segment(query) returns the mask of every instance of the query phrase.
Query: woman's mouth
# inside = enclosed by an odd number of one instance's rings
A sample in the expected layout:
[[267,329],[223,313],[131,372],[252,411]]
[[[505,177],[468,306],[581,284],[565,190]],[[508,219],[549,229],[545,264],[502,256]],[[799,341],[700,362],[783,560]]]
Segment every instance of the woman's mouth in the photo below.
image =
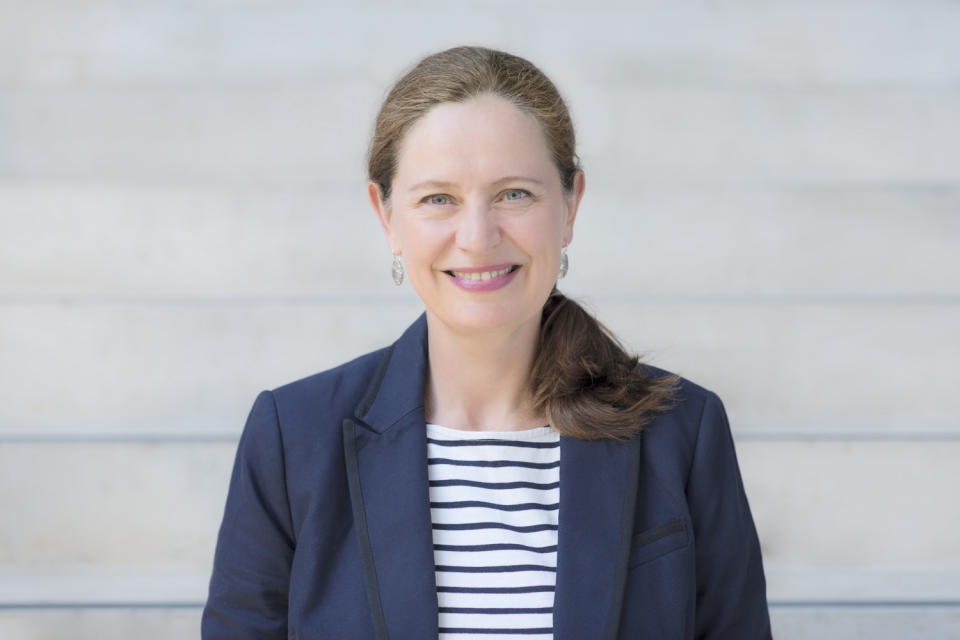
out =
[[469,291],[487,291],[497,289],[509,283],[519,269],[521,265],[511,265],[511,266],[496,270],[476,272],[466,272],[451,270],[445,272],[458,287]]
[[512,266],[496,271],[472,272],[448,271],[455,277],[464,279],[481,280],[487,280],[501,276],[511,272],[520,267],[517,265],[512,265]]

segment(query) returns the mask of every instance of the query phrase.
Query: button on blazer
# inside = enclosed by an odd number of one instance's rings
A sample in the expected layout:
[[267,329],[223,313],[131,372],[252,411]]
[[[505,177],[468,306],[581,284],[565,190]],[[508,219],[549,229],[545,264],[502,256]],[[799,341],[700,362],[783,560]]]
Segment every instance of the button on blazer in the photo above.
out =
[[[416,640],[438,638],[438,610],[428,485],[426,429],[423,402],[427,366],[427,321],[423,312],[393,344],[322,372],[258,394],[239,440],[215,552],[207,602],[201,615],[203,640],[282,639]],[[742,481],[724,406],[716,394],[681,377],[677,404],[629,441],[585,440],[561,436],[557,569],[553,611],[554,637],[561,640],[674,639],[754,640],[771,638],[761,549]],[[647,365],[653,376],[668,372]]]

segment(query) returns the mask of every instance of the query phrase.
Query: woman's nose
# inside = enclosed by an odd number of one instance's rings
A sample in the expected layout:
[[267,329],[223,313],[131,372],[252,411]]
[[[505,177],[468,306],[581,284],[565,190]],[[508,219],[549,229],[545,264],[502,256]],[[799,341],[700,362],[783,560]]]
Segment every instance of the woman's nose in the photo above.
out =
[[462,250],[478,253],[488,252],[499,244],[501,237],[501,232],[497,214],[491,206],[482,202],[473,202],[463,207],[459,213],[459,217],[457,229],[457,244]]

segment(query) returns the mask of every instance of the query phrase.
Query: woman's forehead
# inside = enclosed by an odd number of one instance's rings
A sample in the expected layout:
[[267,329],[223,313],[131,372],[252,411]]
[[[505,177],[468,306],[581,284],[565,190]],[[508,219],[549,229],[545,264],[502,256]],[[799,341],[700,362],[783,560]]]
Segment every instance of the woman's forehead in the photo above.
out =
[[461,103],[443,103],[434,107],[408,130],[399,148],[397,180],[410,184],[431,180],[457,182],[456,175],[496,180],[509,175],[527,176],[541,181],[552,169],[552,157],[539,122],[532,116],[500,97],[486,95]]

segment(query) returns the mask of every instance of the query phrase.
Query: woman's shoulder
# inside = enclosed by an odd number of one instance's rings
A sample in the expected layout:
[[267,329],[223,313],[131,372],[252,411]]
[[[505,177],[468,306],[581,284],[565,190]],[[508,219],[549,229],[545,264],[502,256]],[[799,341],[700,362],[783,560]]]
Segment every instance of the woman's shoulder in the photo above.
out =
[[686,412],[692,411],[696,412],[701,411],[708,400],[719,401],[718,393],[678,373],[647,363],[643,363],[644,370],[648,378],[667,378],[676,377],[675,392],[676,403],[672,409]]
[[701,426],[706,421],[717,422],[709,418],[714,418],[718,412],[725,415],[723,402],[715,391],[680,374],[644,362],[645,371],[649,377],[656,378],[675,377],[673,401],[670,407],[655,419],[649,427],[648,435],[673,439],[679,437],[691,446],[697,441]]
[[275,395],[291,400],[313,397],[318,393],[325,393],[349,391],[351,387],[361,387],[361,394],[383,356],[390,347],[388,346],[361,355],[338,365],[283,384],[272,389]]
[[364,396],[370,381],[389,346],[364,354],[338,365],[277,386],[269,390],[276,404],[277,418],[285,436],[294,437],[298,434],[315,436],[318,428],[325,425],[330,428],[325,431],[339,433],[343,419],[353,415],[354,410]]

